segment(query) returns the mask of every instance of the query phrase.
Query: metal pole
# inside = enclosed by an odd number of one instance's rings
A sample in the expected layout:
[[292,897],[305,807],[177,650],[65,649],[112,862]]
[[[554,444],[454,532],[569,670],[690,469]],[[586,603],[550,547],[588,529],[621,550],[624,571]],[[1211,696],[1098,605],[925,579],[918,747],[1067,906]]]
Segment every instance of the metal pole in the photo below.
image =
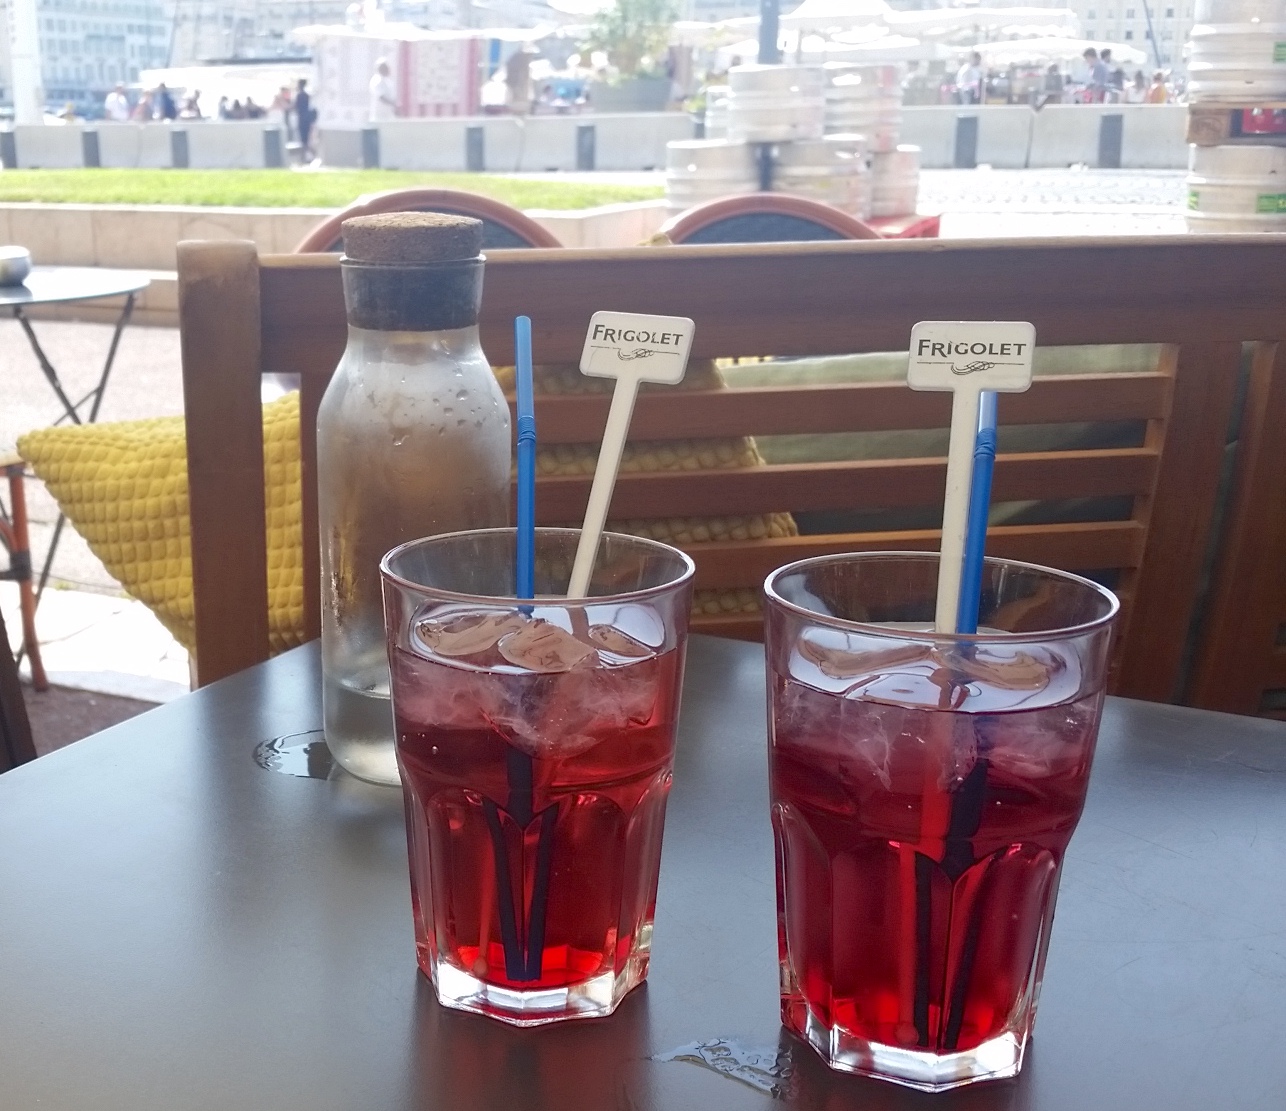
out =
[[40,124],[43,119],[44,103],[39,46],[39,29],[36,0],[11,0],[9,12],[11,75],[14,109],[14,123],[21,125]]
[[1148,36],[1152,43],[1154,58],[1158,69],[1162,68],[1162,63],[1159,48],[1156,37],[1149,0],[1142,0],[1142,4],[1145,14],[1148,30]]
[[760,0],[760,19],[758,63],[763,64],[779,64],[781,60],[781,52],[778,44],[779,30],[780,0]]

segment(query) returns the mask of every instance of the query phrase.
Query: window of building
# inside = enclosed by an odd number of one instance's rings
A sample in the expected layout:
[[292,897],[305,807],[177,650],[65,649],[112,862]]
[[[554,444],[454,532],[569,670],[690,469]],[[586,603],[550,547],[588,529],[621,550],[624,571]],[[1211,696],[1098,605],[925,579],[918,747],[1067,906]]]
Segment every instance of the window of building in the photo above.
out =
[[1094,9],[1088,9],[1086,15],[1086,20],[1093,20],[1097,17]]
[[1175,13],[1175,9],[1172,7],[1165,9],[1165,18],[1170,19],[1174,18]]
[[1129,41],[1133,39],[1134,35],[1133,31],[1127,29],[1124,33],[1125,40]]
[[1127,8],[1124,12],[1125,19],[1135,19],[1135,9],[1131,8]]

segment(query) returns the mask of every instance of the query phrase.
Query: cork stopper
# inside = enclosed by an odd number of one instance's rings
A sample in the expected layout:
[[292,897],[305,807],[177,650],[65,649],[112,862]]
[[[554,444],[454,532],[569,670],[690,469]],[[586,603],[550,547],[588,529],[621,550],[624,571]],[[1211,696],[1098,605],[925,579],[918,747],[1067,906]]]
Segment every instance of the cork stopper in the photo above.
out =
[[350,218],[342,223],[345,257],[350,261],[389,265],[416,265],[472,259],[481,253],[483,224],[480,220],[462,216],[425,212],[395,212]]

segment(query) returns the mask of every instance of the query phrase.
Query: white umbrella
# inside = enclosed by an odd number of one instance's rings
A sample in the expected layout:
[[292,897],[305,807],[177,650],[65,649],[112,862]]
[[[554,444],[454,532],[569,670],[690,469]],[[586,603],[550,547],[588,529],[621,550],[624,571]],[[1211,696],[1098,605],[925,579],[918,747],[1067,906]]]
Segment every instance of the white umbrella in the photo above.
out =
[[803,0],[799,7],[781,17],[781,26],[793,29],[811,29],[820,30],[867,25],[883,21],[891,10],[886,0]]
[[939,60],[951,57],[953,52],[940,43],[926,42],[904,35],[887,35],[870,41],[843,44],[843,60],[856,62],[871,63]]
[[1079,19],[1071,9],[1024,7],[980,7],[898,11],[889,11],[884,18],[890,28],[910,34],[922,36],[936,36],[975,29],[991,30],[1018,23],[1030,22],[1062,29],[1079,34],[1080,28]]

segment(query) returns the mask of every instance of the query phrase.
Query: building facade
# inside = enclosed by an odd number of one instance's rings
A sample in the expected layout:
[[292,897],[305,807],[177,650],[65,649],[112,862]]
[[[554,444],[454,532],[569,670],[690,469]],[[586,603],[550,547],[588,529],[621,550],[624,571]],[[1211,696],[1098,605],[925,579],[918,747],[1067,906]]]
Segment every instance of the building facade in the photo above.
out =
[[1149,56],[1148,67],[1155,69],[1159,60],[1160,68],[1177,72],[1184,71],[1184,48],[1194,22],[1194,0],[1059,0],[1047,6],[1067,7],[1075,11],[1081,22],[1084,37],[1092,40],[1127,43],[1145,51]]
[[[102,104],[103,97],[117,82],[135,83],[141,70],[165,64],[169,49],[171,20],[158,0],[36,0],[42,79],[46,105],[57,110],[69,101],[82,111]],[[3,31],[0,35],[0,102],[12,103],[9,57],[9,6],[3,5]]]

